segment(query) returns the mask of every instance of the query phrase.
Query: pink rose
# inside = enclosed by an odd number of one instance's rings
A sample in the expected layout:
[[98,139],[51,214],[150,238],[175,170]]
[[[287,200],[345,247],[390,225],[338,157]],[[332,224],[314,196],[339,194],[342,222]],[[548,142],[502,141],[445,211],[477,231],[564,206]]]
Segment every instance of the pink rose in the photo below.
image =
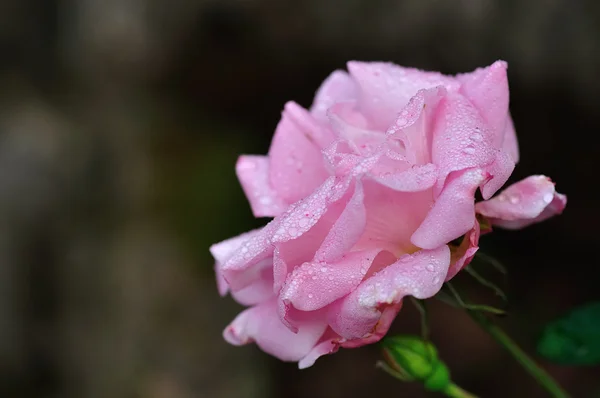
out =
[[[254,341],[265,351],[285,361],[298,361],[301,368],[311,366],[318,357],[335,351],[340,347],[355,347],[379,341],[387,331],[407,295],[422,299],[431,297],[470,260],[478,249],[480,230],[477,212],[498,226],[519,228],[562,212],[567,198],[555,192],[553,183],[545,176],[532,176],[512,186],[497,197],[490,199],[509,177],[518,159],[517,141],[508,109],[509,94],[505,62],[499,61],[488,67],[454,77],[381,63],[349,62],[348,73],[336,70],[322,84],[309,111],[292,102],[286,104],[267,156],[241,156],[236,166],[237,174],[256,217],[275,217],[266,226],[212,246],[220,294],[230,293],[239,303],[248,306],[224,331],[225,340],[238,346]],[[475,192],[479,188],[485,201],[475,204]],[[464,236],[462,244],[455,246],[449,243]]]

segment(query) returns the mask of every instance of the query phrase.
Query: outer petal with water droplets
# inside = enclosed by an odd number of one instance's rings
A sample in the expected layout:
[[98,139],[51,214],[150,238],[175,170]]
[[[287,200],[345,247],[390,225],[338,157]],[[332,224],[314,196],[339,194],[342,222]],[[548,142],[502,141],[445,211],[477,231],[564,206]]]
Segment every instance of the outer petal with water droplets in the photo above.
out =
[[502,147],[504,151],[508,153],[511,157],[515,164],[519,162],[519,151],[518,142],[513,121],[510,115],[508,117],[504,139]]
[[333,261],[340,258],[352,248],[358,240],[364,231],[366,223],[366,213],[364,203],[364,193],[362,183],[356,180],[354,192],[338,218],[330,229],[315,256],[315,260],[324,262]]
[[287,205],[284,201],[280,199],[270,185],[269,178],[269,158],[264,156],[241,155],[236,165],[236,171],[238,178],[249,201],[255,217],[274,217],[280,214],[286,209]]
[[493,162],[497,153],[492,142],[494,135],[480,115],[477,109],[463,96],[459,94],[449,94],[440,106],[438,119],[433,133],[432,152],[433,163],[439,167],[439,176],[437,186],[438,193],[443,187],[447,176],[452,172],[475,167],[483,168]]
[[318,120],[324,122],[328,122],[327,112],[330,107],[337,103],[351,101],[355,100],[357,95],[357,89],[356,84],[348,74],[344,71],[336,70],[323,82],[317,92],[311,108],[310,113]]
[[225,340],[234,345],[243,345],[254,341],[264,351],[284,361],[297,361],[304,357],[312,350],[327,328],[326,323],[320,320],[306,321],[299,325],[297,333],[290,331],[280,320],[277,314],[277,305],[275,299],[248,309],[239,314],[223,333]]
[[315,122],[309,113],[293,103],[288,103],[278,125],[269,151],[270,167],[270,184],[280,197],[288,203],[293,203],[307,196],[325,180],[328,174],[324,165],[320,147],[317,140],[324,129]]
[[212,245],[209,249],[216,262],[215,265],[215,269],[219,293],[223,296],[228,292],[228,285],[226,281],[223,277],[221,268],[226,261],[247,241],[260,232],[260,230],[256,229],[218,243]]
[[223,276],[229,285],[234,290],[239,290],[249,285],[259,277],[257,270],[261,268],[260,264],[265,261],[272,261],[273,251],[273,247],[271,243],[271,237],[273,229],[277,226],[276,219],[261,229],[256,231],[237,248],[232,253],[222,265],[220,269]]
[[499,195],[489,200],[476,204],[477,212],[489,218],[493,225],[509,229],[519,229],[544,220],[561,213],[566,205],[566,196],[556,192],[554,184],[548,177],[535,174],[510,186]]
[[503,144],[508,115],[509,91],[507,75],[506,70],[508,65],[503,61],[497,61],[490,66],[478,69],[470,73],[464,74],[457,77],[462,84],[460,91],[474,104],[492,131],[493,135],[492,142],[494,148],[500,149]]
[[370,267],[375,258],[382,250],[367,250],[348,253],[337,261],[328,263],[319,261],[307,262],[294,269],[281,292],[280,298],[285,304],[302,311],[313,311],[325,307],[340,298],[348,294],[358,286]]
[[469,169],[450,175],[446,186],[423,222],[411,237],[411,242],[420,248],[432,249],[458,238],[474,227],[475,221],[475,210],[474,197],[476,189],[488,178],[485,173],[478,169]]
[[346,340],[365,339],[373,334],[385,308],[397,306],[405,296],[410,295],[420,299],[428,298],[436,294],[441,287],[446,276],[450,262],[450,249],[445,245],[433,250],[422,250],[412,255],[406,255],[363,282],[353,292],[330,309],[329,323],[333,330]]
[[459,88],[459,84],[455,79],[436,72],[427,72],[409,68],[404,68],[390,63],[376,62],[367,63],[354,61],[348,63],[348,70],[359,86],[359,102],[361,110],[369,117],[373,127],[385,131],[394,121],[398,113],[420,89],[425,89],[440,86],[455,90]]

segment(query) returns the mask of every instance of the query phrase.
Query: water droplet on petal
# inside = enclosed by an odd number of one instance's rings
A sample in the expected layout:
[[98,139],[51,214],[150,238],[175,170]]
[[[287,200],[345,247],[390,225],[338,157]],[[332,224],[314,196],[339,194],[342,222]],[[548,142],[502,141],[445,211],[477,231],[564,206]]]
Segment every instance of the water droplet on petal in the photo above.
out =
[[308,294],[308,298],[311,299],[313,298],[313,294]]
[[474,132],[476,133],[471,134],[469,138],[473,141],[478,142],[482,141],[483,137],[479,132]]
[[433,272],[435,269],[434,264],[431,264],[431,263],[427,265],[426,268],[428,271]]
[[474,154],[476,152],[475,148],[468,146],[463,149],[463,153],[470,155]]
[[438,276],[436,276],[433,281],[434,284],[436,284],[440,282],[440,277]]
[[510,199],[509,199],[512,204],[516,204],[519,203],[520,199],[519,197],[515,195],[516,196],[511,196]]

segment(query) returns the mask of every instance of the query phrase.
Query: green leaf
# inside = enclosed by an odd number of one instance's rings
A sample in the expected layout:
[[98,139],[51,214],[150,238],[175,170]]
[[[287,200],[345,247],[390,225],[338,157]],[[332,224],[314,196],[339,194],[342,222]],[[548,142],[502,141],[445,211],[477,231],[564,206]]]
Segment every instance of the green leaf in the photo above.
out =
[[547,325],[538,344],[537,348],[540,355],[553,362],[565,365],[600,365],[600,302],[593,302],[577,308],[565,316]]

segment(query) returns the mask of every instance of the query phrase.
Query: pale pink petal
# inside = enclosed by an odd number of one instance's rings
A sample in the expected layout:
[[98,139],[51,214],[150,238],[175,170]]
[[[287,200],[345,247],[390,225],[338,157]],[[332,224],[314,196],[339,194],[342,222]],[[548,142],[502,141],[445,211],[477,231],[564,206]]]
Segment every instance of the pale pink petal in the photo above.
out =
[[212,245],[209,249],[216,262],[215,264],[215,268],[218,290],[221,296],[227,295],[228,290],[228,285],[222,274],[222,270],[221,269],[223,265],[234,253],[234,252],[240,248],[242,244],[260,232],[260,230],[256,230],[250,231],[218,243]]
[[305,369],[312,366],[316,361],[316,360],[322,356],[334,353],[338,351],[340,346],[338,342],[339,338],[331,338],[317,344],[307,355],[298,362],[299,369]]
[[450,262],[450,249],[445,245],[433,250],[421,250],[412,255],[405,255],[397,261],[363,282],[358,288],[345,298],[331,307],[329,315],[329,323],[334,331],[347,340],[362,339],[373,335],[381,318],[383,309],[389,306],[393,307],[398,305],[405,296],[410,295],[420,299],[428,298],[436,294],[442,286],[447,273]]
[[501,149],[504,141],[504,135],[507,123],[509,96],[509,91],[507,73],[507,64],[503,61],[497,61],[489,67],[477,69],[473,72],[456,76],[462,85],[460,90],[475,106],[492,131],[493,135],[492,143],[494,148]]
[[247,241],[260,233],[261,229],[257,229],[239,235],[237,236],[212,245],[210,246],[209,250],[212,255],[215,259],[217,263],[223,264],[225,262]]
[[367,127],[367,121],[362,114],[355,110],[355,104],[351,103],[337,103],[329,109],[328,114],[333,131],[337,133],[339,138],[343,139],[355,153],[363,156],[367,156],[373,153],[376,148],[386,141],[386,135],[379,131],[369,130]]
[[327,328],[326,323],[321,320],[313,321],[306,321],[298,326],[297,334],[290,331],[280,320],[277,314],[277,305],[275,300],[271,300],[248,309],[239,314],[235,319],[223,332],[225,340],[234,345],[242,345],[254,342],[264,351],[284,361],[297,361],[305,357],[312,350]]
[[358,286],[370,267],[375,258],[382,250],[368,250],[362,251],[350,252],[337,261],[331,262],[314,261],[305,263],[295,269],[288,278],[285,285],[280,294],[280,298],[286,306],[291,306],[302,311],[313,311],[325,307],[340,298],[348,294]]
[[381,314],[372,331],[360,338],[349,339],[340,339],[340,346],[346,348],[354,348],[375,343],[382,339],[385,336],[402,307],[402,300],[397,303],[384,306],[381,310]]
[[554,184],[548,177],[535,174],[510,186],[499,195],[489,200],[476,204],[477,212],[490,219],[493,225],[509,229],[519,229],[544,220],[561,213],[566,205],[566,196],[555,192]]
[[389,173],[377,175],[373,173],[369,173],[366,177],[379,183],[396,191],[405,192],[415,192],[424,191],[434,186],[437,180],[437,167],[433,164],[426,164],[418,166],[414,166],[404,171],[397,173]]
[[289,273],[297,266],[313,259],[316,252],[322,245],[327,236],[331,231],[332,227],[346,208],[353,192],[348,190],[350,180],[340,181],[332,176],[311,196],[291,206],[287,212],[278,218],[279,224],[272,238],[275,248],[273,264],[274,268],[274,292],[278,293]]
[[443,86],[456,91],[460,85],[455,79],[436,72],[427,72],[409,68],[404,68],[390,63],[376,62],[365,63],[353,61],[348,63],[348,70],[359,86],[359,103],[362,111],[369,116],[373,128],[385,131],[394,121],[397,115],[415,94],[421,89]]
[[497,150],[495,160],[489,165],[484,170],[492,177],[484,183],[481,188],[482,198],[486,200],[493,196],[506,182],[512,173],[515,167],[515,164],[512,158],[508,153],[501,150]]
[[406,106],[399,114],[392,126],[388,128],[386,134],[398,137],[404,144],[406,156],[409,162],[413,164],[425,164],[431,162],[431,151],[433,130],[439,102],[443,99],[447,92],[445,88],[441,86],[424,90],[419,90]]
[[461,236],[474,227],[475,221],[475,207],[474,198],[476,189],[489,177],[479,169],[470,169],[454,173],[449,176],[447,183],[434,205],[423,222],[411,237],[411,242],[420,248],[432,249],[445,244]]
[[327,113],[328,109],[336,103],[356,100],[357,96],[357,88],[355,83],[349,75],[345,71],[335,70],[322,84],[315,96],[310,112],[316,119],[324,122],[328,122]]
[[239,290],[249,285],[259,277],[258,269],[261,269],[260,263],[272,261],[273,251],[274,248],[271,242],[271,237],[274,229],[278,225],[275,219],[257,232],[252,234],[250,238],[244,241],[227,259],[220,268],[223,276],[233,290]]
[[295,239],[310,230],[328,210],[328,206],[342,198],[348,189],[348,184],[335,177],[329,177],[313,193],[290,206],[288,210],[278,218],[278,227],[275,231],[272,238],[274,243],[283,242]]
[[298,106],[287,104],[276,130],[269,152],[270,165],[269,169],[270,177],[270,185],[281,199],[288,203],[293,203],[307,196],[312,192],[327,178],[328,174],[325,168],[320,148],[316,141],[315,136],[322,128],[311,120],[303,120],[304,124],[299,124],[297,118],[303,117],[309,119],[313,117],[305,111],[302,115],[298,110]]
[[286,209],[287,205],[276,193],[270,185],[269,178],[269,158],[265,156],[260,156],[244,155],[239,157],[236,167],[237,176],[248,199],[255,217],[274,217],[280,214]]
[[399,256],[413,251],[417,248],[410,242],[410,238],[414,232],[424,220],[434,202],[431,189],[418,192],[400,192],[370,180],[364,180],[365,198],[364,202],[367,214],[367,222],[365,231],[355,249],[383,248]]
[[493,145],[494,134],[481,117],[478,110],[463,96],[459,94],[449,94],[440,105],[439,114],[433,135],[432,152],[433,163],[439,167],[439,175],[437,187],[437,193],[443,188],[446,178],[451,172],[476,167],[482,168],[492,163],[499,152]]
[[231,292],[232,297],[239,303],[246,306],[252,306],[267,301],[273,297],[274,297],[273,288],[273,267],[271,261],[263,261],[256,267],[255,272],[258,274],[256,279],[249,285],[239,290]]
[[514,163],[518,163],[519,159],[519,149],[518,142],[513,121],[509,114],[504,137],[504,141],[502,146],[503,150],[509,154],[514,162]]
[[474,226],[464,237],[460,245],[454,250],[452,250],[451,263],[448,273],[446,277],[446,281],[451,279],[467,265],[470,263],[479,248],[478,244],[481,231],[479,222],[475,222]]
[[321,246],[315,256],[315,260],[327,262],[340,258],[343,254],[349,251],[358,240],[363,232],[366,224],[366,215],[364,203],[364,194],[361,181],[356,181],[354,192],[351,198],[345,206],[341,214],[330,229]]

